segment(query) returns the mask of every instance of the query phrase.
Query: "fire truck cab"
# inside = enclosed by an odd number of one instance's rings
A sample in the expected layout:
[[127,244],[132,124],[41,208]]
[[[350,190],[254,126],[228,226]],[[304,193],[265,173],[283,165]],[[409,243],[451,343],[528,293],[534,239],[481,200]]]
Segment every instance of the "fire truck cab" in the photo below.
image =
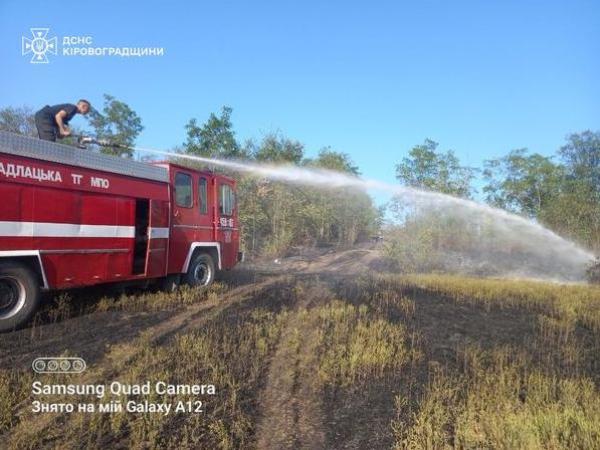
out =
[[0,331],[12,330],[26,323],[39,305],[41,291],[65,289],[107,283],[136,282],[158,282],[168,289],[173,289],[181,282],[195,286],[212,284],[216,271],[232,268],[240,258],[235,179],[206,170],[197,170],[170,162],[144,163],[0,131]]

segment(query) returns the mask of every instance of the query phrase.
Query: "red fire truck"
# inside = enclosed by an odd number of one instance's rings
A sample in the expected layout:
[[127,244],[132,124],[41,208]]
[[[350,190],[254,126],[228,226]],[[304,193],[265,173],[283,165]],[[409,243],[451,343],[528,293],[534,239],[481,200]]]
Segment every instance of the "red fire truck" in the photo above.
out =
[[180,281],[191,285],[208,285],[213,281],[216,270],[231,269],[239,259],[239,233],[234,180],[221,174],[193,169],[169,162],[148,164],[0,131],[0,331],[7,331],[23,325],[39,306],[41,290],[57,290],[106,283],[141,281],[162,283],[165,288],[174,289]]

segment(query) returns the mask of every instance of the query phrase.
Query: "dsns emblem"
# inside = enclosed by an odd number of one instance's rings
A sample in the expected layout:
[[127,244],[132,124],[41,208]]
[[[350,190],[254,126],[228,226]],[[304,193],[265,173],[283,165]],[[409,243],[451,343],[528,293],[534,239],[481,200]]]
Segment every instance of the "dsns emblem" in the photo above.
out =
[[47,53],[57,55],[57,37],[47,38],[49,28],[30,28],[32,38],[22,36],[22,55],[32,54],[30,63],[49,63]]

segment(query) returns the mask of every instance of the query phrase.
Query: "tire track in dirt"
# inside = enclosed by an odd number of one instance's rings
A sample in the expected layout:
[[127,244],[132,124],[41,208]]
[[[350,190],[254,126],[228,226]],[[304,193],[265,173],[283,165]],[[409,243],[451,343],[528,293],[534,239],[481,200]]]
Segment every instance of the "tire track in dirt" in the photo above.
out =
[[[322,393],[318,381],[318,348],[320,344],[320,334],[316,323],[307,323],[307,314],[303,313],[309,304],[317,302],[321,303],[331,297],[331,292],[322,285],[317,285],[296,296],[296,308],[289,313],[289,318],[281,334],[278,346],[270,364],[265,387],[260,396],[260,416],[258,422],[256,438],[256,447],[260,449],[326,449],[325,417],[321,400]],[[302,285],[296,284],[296,290]]]

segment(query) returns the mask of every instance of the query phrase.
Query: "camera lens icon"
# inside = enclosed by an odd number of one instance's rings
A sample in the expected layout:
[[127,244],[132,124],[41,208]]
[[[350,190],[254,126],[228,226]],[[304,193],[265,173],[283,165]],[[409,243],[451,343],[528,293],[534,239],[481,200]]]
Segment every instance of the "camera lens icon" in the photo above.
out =
[[65,374],[72,373],[82,373],[86,368],[85,359],[78,357],[43,357],[41,358],[36,358],[32,364],[32,369],[37,373],[61,373]]
[[86,367],[85,363],[86,362],[79,358],[78,359],[74,359],[71,363],[71,368],[73,371],[78,373],[83,371]]
[[42,359],[36,359],[33,364],[33,367],[34,371],[38,372],[42,372],[45,371],[46,367],[46,361],[45,361]]

